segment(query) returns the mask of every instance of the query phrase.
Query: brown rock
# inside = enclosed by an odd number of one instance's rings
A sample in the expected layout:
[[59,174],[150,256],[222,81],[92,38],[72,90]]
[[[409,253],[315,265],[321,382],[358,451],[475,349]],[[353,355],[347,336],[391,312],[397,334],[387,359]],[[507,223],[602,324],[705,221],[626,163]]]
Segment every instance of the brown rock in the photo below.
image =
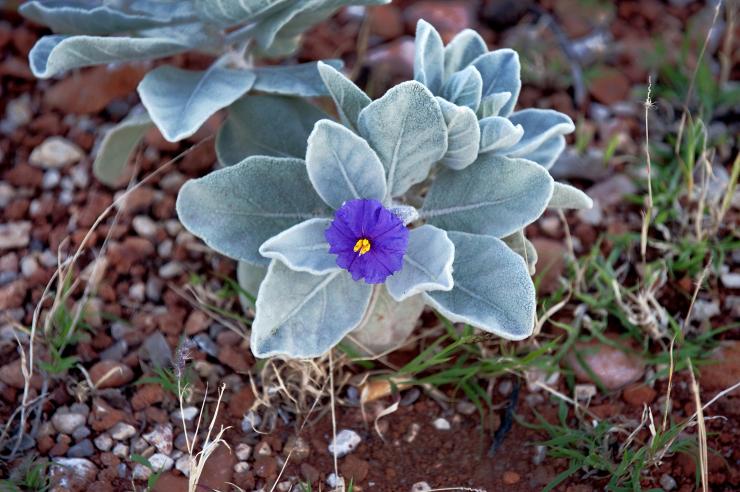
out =
[[562,241],[558,241],[542,238],[535,238],[532,242],[537,252],[536,274],[539,278],[538,291],[543,294],[553,293],[559,286],[559,281],[563,274],[566,264],[567,249]]
[[652,403],[657,395],[657,392],[652,388],[644,384],[633,384],[624,389],[622,397],[627,403],[633,406],[642,407],[643,405]]
[[113,200],[110,194],[104,192],[94,191],[88,194],[86,205],[81,210],[78,219],[78,225],[85,228],[89,228],[108,207],[112,204]]
[[152,187],[142,186],[130,192],[125,199],[124,210],[132,215],[144,212],[148,210],[150,206],[154,203],[156,192]]
[[404,34],[404,26],[401,11],[397,5],[388,4],[388,5],[377,6],[369,8],[369,13],[370,29],[371,33],[387,40],[391,40],[399,37]]
[[25,59],[11,56],[0,62],[0,75],[5,76],[13,77],[30,81],[35,79],[35,77],[30,69],[29,65]]
[[610,68],[602,69],[589,83],[589,91],[596,100],[606,105],[611,105],[624,100],[628,99],[630,90],[630,83],[628,78],[621,71]]
[[110,388],[114,388],[122,386],[130,382],[134,376],[133,371],[123,363],[112,360],[103,360],[92,366],[89,370],[89,374],[92,381],[98,389]]
[[513,485],[517,483],[521,480],[521,476],[517,473],[513,471],[505,471],[503,475],[503,480],[506,485]]
[[6,310],[21,307],[28,291],[27,285],[25,279],[20,279],[0,288],[0,310]]
[[180,475],[176,475],[172,472],[169,472],[160,476],[152,488],[152,492],[166,492],[185,491],[189,489],[188,484],[188,479]]
[[43,180],[44,172],[40,169],[34,167],[24,163],[16,165],[4,174],[4,179],[12,185],[16,187],[22,187],[37,188],[41,186]]
[[430,0],[417,2],[407,8],[404,13],[407,25],[408,32],[415,32],[417,23],[419,19],[424,19],[435,27],[439,32],[444,41],[448,42],[455,34],[472,25],[474,17],[470,2],[443,0]]
[[[142,64],[127,63],[117,67],[101,66],[94,67],[74,73],[58,82],[44,93],[44,103],[53,108],[58,109],[65,113],[76,113],[81,114],[96,113],[102,110],[113,100],[129,95],[136,87],[148,68]],[[85,91],[80,91],[79,87],[86,87]]]
[[250,410],[255,400],[255,398],[251,386],[248,385],[243,387],[240,391],[234,393],[229,402],[228,407],[229,413],[234,417],[240,419]]
[[228,482],[232,482],[233,468],[236,461],[235,457],[228,448],[222,445],[213,452],[204,466],[202,474],[198,484],[202,488],[222,490],[229,490]]
[[645,369],[645,362],[636,351],[627,353],[609,345],[603,344],[598,341],[576,343],[573,350],[569,352],[565,359],[566,364],[571,367],[579,381],[597,383],[591,379],[590,373],[581,364],[585,364],[604,386],[609,390],[617,389],[638,380],[643,376]]
[[96,479],[97,471],[97,467],[89,460],[82,458],[60,458],[54,460],[49,470],[51,483],[51,490],[62,490],[72,492],[77,492],[85,490]]
[[316,468],[311,465],[307,463],[303,463],[300,467],[301,473],[304,479],[310,483],[316,482],[319,478],[319,472]]
[[243,350],[240,350],[227,345],[228,346],[221,346],[218,354],[218,358],[221,363],[229,367],[238,373],[247,373],[250,367],[247,361],[247,357]]
[[125,422],[129,423],[130,419],[128,414],[111,406],[101,398],[96,398],[93,400],[92,411],[89,420],[90,425],[92,429],[99,432],[108,430],[109,429],[119,422]]
[[140,386],[134,395],[131,400],[132,408],[138,411],[160,402],[164,399],[164,390],[159,384],[145,384]]
[[154,255],[154,247],[150,241],[142,237],[129,236],[120,243],[112,243],[109,248],[107,256],[110,263],[119,273],[127,273],[133,266],[146,260]]
[[269,456],[263,456],[256,459],[254,466],[255,474],[260,477],[265,478],[269,478],[277,476],[277,462],[275,457]]
[[[20,389],[24,389],[25,381],[21,370],[22,364],[21,359],[17,359],[1,367],[0,368],[0,382],[2,382],[13,388]],[[31,379],[31,387],[38,390],[42,385],[42,377],[35,371]]]
[[364,481],[367,477],[369,469],[369,465],[367,461],[363,460],[352,455],[345,457],[340,467],[341,476],[348,480],[352,480],[356,483]]
[[393,41],[374,48],[368,53],[367,60],[369,66],[373,68],[375,72],[389,79],[384,81],[387,83],[391,80],[413,78],[414,49],[414,39],[408,36],[404,36]]
[[205,330],[209,327],[210,319],[207,314],[200,310],[194,310],[188,317],[185,323],[185,333],[192,336]]
[[[723,342],[712,354],[709,363],[701,367],[700,380],[700,385],[702,389],[710,391],[721,391],[737,383],[740,379],[740,341],[736,340],[723,341]],[[730,394],[740,396],[740,389]]]
[[[99,480],[90,485],[87,489],[87,492],[115,492],[113,485],[109,481]],[[117,475],[112,475],[115,476]]]

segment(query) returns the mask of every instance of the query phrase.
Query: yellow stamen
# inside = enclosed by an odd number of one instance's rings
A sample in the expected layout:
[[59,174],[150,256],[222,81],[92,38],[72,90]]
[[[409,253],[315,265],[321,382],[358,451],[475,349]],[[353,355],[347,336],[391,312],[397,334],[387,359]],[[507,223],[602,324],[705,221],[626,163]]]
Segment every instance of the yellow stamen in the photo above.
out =
[[360,256],[365,254],[371,250],[371,244],[369,240],[365,238],[362,238],[357,241],[353,249],[354,252],[358,252]]

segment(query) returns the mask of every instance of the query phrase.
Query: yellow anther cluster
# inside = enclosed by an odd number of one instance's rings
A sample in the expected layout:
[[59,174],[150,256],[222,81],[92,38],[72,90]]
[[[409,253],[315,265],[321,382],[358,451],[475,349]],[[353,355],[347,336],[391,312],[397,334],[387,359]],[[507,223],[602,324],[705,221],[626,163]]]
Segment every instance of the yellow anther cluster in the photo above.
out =
[[360,256],[370,251],[371,247],[371,244],[369,240],[365,238],[362,238],[357,241],[353,249],[354,252],[358,252]]

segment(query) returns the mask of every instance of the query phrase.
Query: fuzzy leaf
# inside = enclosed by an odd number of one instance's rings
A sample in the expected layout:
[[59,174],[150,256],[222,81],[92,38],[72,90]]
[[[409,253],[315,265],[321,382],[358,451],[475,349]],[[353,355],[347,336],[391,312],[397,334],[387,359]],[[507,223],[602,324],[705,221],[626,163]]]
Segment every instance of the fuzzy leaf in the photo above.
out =
[[537,163],[546,169],[550,169],[566,147],[566,141],[564,135],[557,135],[547,140],[535,150],[520,157]]
[[256,299],[259,288],[267,273],[267,266],[255,265],[241,261],[237,265],[237,280],[240,287],[247,295],[240,293],[240,301],[244,310],[254,309],[255,307],[253,300]]
[[520,230],[501,239],[506,243],[506,245],[523,258],[527,264],[530,276],[534,275],[536,271],[535,267],[538,259],[537,251],[533,244],[525,237],[523,230]]
[[443,157],[447,149],[447,129],[440,107],[428,89],[418,82],[410,81],[399,84],[391,89],[381,98],[374,101],[361,112],[359,119],[360,133],[377,153],[386,171],[387,189],[391,197],[400,196],[413,185],[426,179],[433,164]]
[[513,113],[508,117],[513,124],[520,124],[524,130],[524,136],[514,147],[507,151],[507,154],[516,157],[522,157],[535,151],[548,140],[558,135],[562,135],[570,133],[574,131],[575,127],[570,117],[562,113],[548,109],[533,109],[531,108]]
[[483,330],[511,340],[522,340],[533,333],[536,302],[534,286],[523,259],[504,244],[501,240],[488,236],[452,232],[448,235],[455,245],[455,260],[453,264],[454,288],[448,292],[439,291],[427,292],[424,296],[428,303],[453,322],[467,323]]
[[429,223],[448,231],[458,231],[502,237],[521,229],[535,220],[542,214],[552,194],[553,181],[548,172],[539,165],[523,159],[514,159],[493,154],[484,154],[470,166],[460,171],[444,169],[439,172],[425,200],[421,214]]
[[520,69],[520,64],[518,54],[514,51],[510,49],[500,49],[482,55],[471,63],[478,69],[483,79],[483,91],[482,95],[484,99],[490,95],[503,92],[507,92],[511,94],[510,98],[499,112],[499,116],[508,116],[512,111],[516,103],[521,88]]
[[433,26],[421,18],[417,23],[415,43],[415,51],[414,68],[415,80],[423,84],[434,94],[440,94],[444,81],[444,46],[440,36]]
[[419,219],[419,212],[415,207],[407,205],[399,204],[393,204],[389,210],[395,215],[406,225],[415,221]]
[[495,116],[484,118],[479,121],[481,137],[480,138],[480,153],[499,151],[507,149],[513,146],[522,138],[524,131],[521,125],[514,125],[506,118]]
[[[316,62],[295,65],[275,66],[266,66],[250,69],[257,76],[253,89],[267,93],[292,96],[309,97],[324,96],[328,94],[326,86],[320,76]],[[341,60],[327,60],[325,64],[337,68],[341,68],[343,64]]]
[[408,248],[404,257],[402,270],[389,277],[386,281],[386,286],[390,295],[399,302],[422,292],[436,290],[448,291],[453,288],[452,265],[455,254],[454,245],[448,237],[446,232],[429,224],[410,230]]
[[[375,5],[387,3],[391,0],[293,0],[289,7],[278,9],[265,17],[255,24],[252,35],[257,42],[263,53],[274,55],[285,56],[298,46],[296,42],[286,43],[286,41],[294,40],[309,27],[329,17],[341,7],[349,4],[358,5]],[[273,43],[289,49],[271,50]]]
[[180,220],[189,231],[199,237],[214,250],[232,258],[256,264],[266,264],[267,260],[259,254],[258,249],[266,240],[302,221],[317,217],[328,217],[330,213],[317,194],[313,192],[303,161],[298,159],[281,159],[256,155],[236,165],[214,171],[204,177],[186,182],[180,190],[177,201],[177,210]]
[[76,5],[63,2],[42,2],[35,0],[21,4],[18,10],[25,17],[38,24],[48,26],[54,33],[63,34],[74,34],[105,35],[166,25],[173,20],[164,19],[144,14],[127,13],[105,5],[83,4]]
[[134,150],[148,129],[152,126],[152,121],[144,111],[143,113],[129,116],[109,130],[105,135],[98,150],[93,166],[93,172],[97,179],[109,186],[117,185],[125,167],[129,160]]
[[500,92],[482,98],[480,105],[477,111],[477,115],[481,119],[493,116],[499,116],[500,112],[511,98],[511,93],[507,92]]
[[262,284],[257,298],[255,319],[252,325],[251,348],[255,356],[261,358],[277,355],[285,355],[296,358],[311,358],[323,355],[361,323],[369,304],[372,290],[371,285],[354,281],[346,271],[340,270],[323,275],[313,275],[309,273],[293,271],[279,261],[273,260],[269,266],[267,275]]
[[370,147],[366,141],[345,127],[330,120],[322,120],[317,122],[308,140],[306,159],[309,177],[315,189],[325,202],[334,209],[340,208],[345,201],[361,198],[383,200],[387,192],[384,169],[377,155]]
[[118,37],[77,36],[51,35],[42,37],[35,45],[29,54],[29,64],[34,75],[39,78],[48,78],[71,69],[107,63],[149,59],[169,56],[190,49],[186,45],[163,38],[140,38]]
[[421,295],[413,296],[399,303],[393,299],[382,285],[374,287],[370,305],[363,324],[348,334],[345,341],[354,347],[357,352],[365,356],[374,357],[398,348],[405,343],[419,320],[425,305],[425,301]]
[[331,272],[338,269],[335,255],[329,253],[329,246],[324,234],[333,219],[316,218],[299,223],[268,239],[259,249],[260,254],[268,258],[279,260],[293,270],[319,275]]
[[548,204],[548,208],[568,209],[590,209],[593,205],[591,198],[578,188],[562,183],[555,182],[552,197]]
[[222,26],[230,26],[247,22],[254,22],[279,10],[297,3],[295,0],[195,0],[195,6],[201,16],[206,19]]
[[216,141],[216,149],[219,162],[226,166],[235,164],[250,156],[261,155],[280,157],[292,157],[305,158],[307,140],[316,121],[329,116],[316,107],[298,98],[264,95],[247,95],[230,105],[228,118],[219,130]]
[[460,106],[466,106],[476,111],[480,105],[482,89],[482,78],[476,67],[470,66],[463,70],[455,73],[446,81],[441,92],[441,96],[448,101]]
[[138,92],[143,103],[157,126],[166,140],[175,142],[193,135],[207,119],[217,111],[231,104],[247,92],[255,82],[255,75],[248,71],[223,68],[215,65],[204,71],[185,70],[165,65],[157,68],[147,74],[138,86]]
[[350,80],[333,67],[322,62],[318,62],[318,69],[322,79],[328,91],[335,103],[340,119],[344,125],[356,130],[360,112],[371,103],[371,99],[358,87]]
[[465,29],[457,34],[448,45],[444,48],[444,54],[445,76],[448,77],[457,72],[467,67],[476,59],[488,51],[486,43],[476,31],[469,29]]
[[480,130],[475,113],[469,108],[455,105],[441,98],[437,98],[447,125],[448,139],[448,146],[447,151],[440,163],[457,170],[463,169],[475,161],[479,153],[480,137]]

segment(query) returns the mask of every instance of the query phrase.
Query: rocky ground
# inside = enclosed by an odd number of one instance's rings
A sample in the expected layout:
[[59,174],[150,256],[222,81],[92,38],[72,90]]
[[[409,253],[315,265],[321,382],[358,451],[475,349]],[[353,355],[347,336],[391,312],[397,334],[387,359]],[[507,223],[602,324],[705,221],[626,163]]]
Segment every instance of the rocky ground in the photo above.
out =
[[[438,28],[446,40],[467,26],[480,30],[492,47],[511,46],[522,52],[524,72],[521,106],[551,107],[570,114],[579,129],[552,174],[585,188],[596,201],[595,209],[562,217],[550,212],[528,232],[539,252],[538,285],[545,322],[537,338],[515,344],[482,338],[456,350],[442,363],[416,367],[418,353],[446,334],[443,322],[426,312],[412,344],[373,364],[355,363],[344,353],[312,362],[256,361],[248,351],[249,316],[243,315],[234,283],[235,263],[212,252],[180,226],[173,206],[184,180],[205,174],[215,164],[211,124],[183,143],[173,144],[150,132],[132,174],[139,181],[187,149],[192,150],[122,199],[124,191],[99,184],[91,174],[92,158],[104,132],[136,103],[135,86],[149,67],[143,64],[85,69],[59,80],[35,81],[26,63],[28,52],[44,30],[4,11],[0,27],[0,418],[0,488],[25,483],[25,490],[46,490],[31,483],[35,475],[54,490],[186,490],[192,455],[200,451],[208,425],[229,427],[201,470],[198,490],[328,490],[338,484],[332,451],[336,451],[339,475],[356,490],[403,491],[460,486],[456,490],[542,490],[566,473],[554,490],[603,490],[615,475],[625,474],[616,487],[690,491],[700,482],[697,426],[680,426],[697,411],[688,359],[695,363],[703,403],[740,380],[740,260],[737,231],[738,193],[723,221],[699,240],[689,238],[693,194],[660,195],[678,169],[667,166],[654,184],[658,213],[647,260],[666,269],[653,279],[640,264],[639,243],[645,188],[643,103],[648,75],[656,83],[650,125],[657,167],[678,124],[687,78],[671,77],[666,66],[693,66],[708,31],[707,59],[718,73],[724,53],[730,79],[737,79],[737,51],[723,45],[735,29],[723,14],[710,32],[714,10],[700,1],[534,1],[398,1],[382,8],[345,10],[307,35],[299,60],[342,57],[361,84],[377,97],[393,82],[411,77],[414,25],[422,16]],[[740,490],[740,390],[707,407],[708,480],[713,490]],[[713,178],[704,184],[715,204],[724,199],[737,149],[737,116],[718,95],[714,109],[702,114],[713,140]],[[422,381],[394,392],[367,379],[367,375],[410,375]],[[470,385],[457,377],[437,383],[454,366],[473,367]],[[60,280],[57,271],[82,246],[81,255]],[[183,67],[203,64],[195,55],[173,59]],[[25,378],[21,368],[33,356],[34,376]],[[30,353],[30,327],[36,325],[35,343]],[[637,461],[646,467],[630,478]],[[200,421],[195,450],[189,446]],[[379,387],[384,397],[369,398]]]

